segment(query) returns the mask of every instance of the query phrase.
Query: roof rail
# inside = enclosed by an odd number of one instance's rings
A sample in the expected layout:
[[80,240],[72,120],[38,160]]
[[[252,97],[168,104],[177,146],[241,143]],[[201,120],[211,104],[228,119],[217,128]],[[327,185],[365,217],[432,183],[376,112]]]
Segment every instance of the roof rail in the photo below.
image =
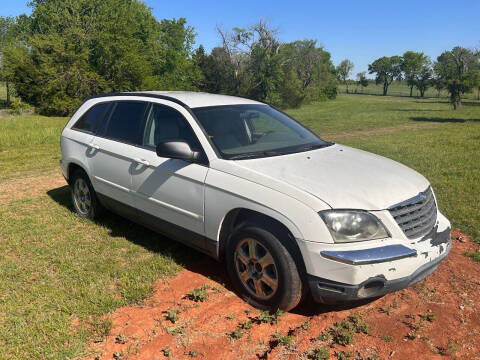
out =
[[190,112],[191,110],[189,106],[180,100],[177,99],[177,98],[166,95],[162,95],[158,94],[143,92],[117,92],[113,93],[108,93],[88,96],[85,100],[86,101],[97,98],[107,97],[120,96],[141,96],[145,97],[156,98],[171,101],[176,103],[180,105],[186,109]]

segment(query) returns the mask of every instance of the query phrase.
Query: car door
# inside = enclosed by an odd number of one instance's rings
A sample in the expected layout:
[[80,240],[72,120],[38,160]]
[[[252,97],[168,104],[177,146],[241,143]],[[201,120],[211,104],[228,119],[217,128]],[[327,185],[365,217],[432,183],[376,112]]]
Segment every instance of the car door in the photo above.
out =
[[195,234],[204,235],[204,186],[208,168],[206,164],[192,163],[177,159],[159,157],[156,153],[156,146],[159,142],[170,141],[180,141],[187,142],[193,150],[202,151],[201,146],[189,123],[180,112],[168,105],[153,102],[148,114],[142,138],[142,147],[138,149],[136,159],[137,163],[132,172],[132,193],[135,199],[136,206],[142,214],[146,215],[145,222],[165,233],[175,236],[178,240],[182,240],[181,229],[194,233],[186,236],[188,242],[199,247],[203,247],[203,237],[196,237]]
[[87,155],[91,171],[93,175],[92,182],[95,189],[107,207],[132,217],[136,217],[135,204],[130,192],[132,183],[131,173],[136,164],[135,160],[137,147],[141,140],[141,130],[148,105],[148,102],[138,101],[117,101],[111,111],[110,115],[100,127],[91,144],[91,150]]

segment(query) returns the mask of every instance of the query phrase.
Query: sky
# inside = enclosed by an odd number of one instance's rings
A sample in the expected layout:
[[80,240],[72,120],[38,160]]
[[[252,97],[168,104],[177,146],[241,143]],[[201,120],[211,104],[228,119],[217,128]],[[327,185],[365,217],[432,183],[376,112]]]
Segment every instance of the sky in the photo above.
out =
[[[203,44],[208,51],[219,44],[219,38],[215,29],[217,25],[226,30],[236,27],[247,27],[261,19],[268,21],[271,27],[278,29],[280,40],[284,42],[306,39],[316,39],[332,56],[332,60],[335,65],[347,57],[355,64],[352,77],[358,72],[367,70],[369,63],[382,56],[402,55],[406,50],[421,51],[434,60],[443,51],[458,45],[466,47],[480,47],[480,0],[460,0],[452,1],[408,0],[396,1],[324,0],[310,1],[262,0],[221,1],[205,0],[145,0],[146,4],[151,7],[157,19],[186,17],[188,24],[194,27],[196,34],[196,46]],[[31,13],[26,0],[1,0],[0,16],[14,16],[24,13]]]

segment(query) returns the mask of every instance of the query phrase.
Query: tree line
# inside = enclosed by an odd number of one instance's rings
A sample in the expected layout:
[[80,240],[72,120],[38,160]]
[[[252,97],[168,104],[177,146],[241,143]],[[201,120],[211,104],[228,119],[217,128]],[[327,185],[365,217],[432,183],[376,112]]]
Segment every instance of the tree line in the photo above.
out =
[[[462,105],[462,96],[476,88],[480,91],[480,51],[457,46],[451,50],[443,52],[434,63],[422,52],[407,51],[402,56],[380,57],[368,65],[368,72],[375,75],[375,83],[383,86],[383,95],[387,96],[389,86],[396,80],[404,80],[410,90],[410,97],[412,97],[414,87],[419,91],[420,97],[424,97],[426,91],[429,87],[433,87],[438,91],[445,89],[449,92],[452,105],[456,109]],[[348,84],[353,82],[349,79],[354,64],[346,58],[337,67],[337,74],[346,87],[346,92],[349,92]],[[365,71],[356,74],[356,85],[365,87],[369,84]]]
[[424,97],[425,91],[430,87],[434,87],[439,91],[446,88],[450,95],[450,100],[455,110],[462,106],[462,95],[471,91],[476,87],[480,89],[480,52],[457,46],[450,50],[444,51],[434,62],[422,52],[407,51],[401,56],[381,57],[368,66],[368,70],[370,74],[375,74],[375,83],[383,85],[383,95],[387,95],[390,84],[395,80],[405,80],[410,89],[410,97],[412,93],[414,87],[418,89],[421,97]]
[[[13,91],[24,102],[34,106],[41,114],[68,115],[89,95],[101,93],[146,90],[192,90],[242,96],[271,103],[283,108],[296,107],[307,101],[336,98],[338,82],[344,82],[348,93],[353,63],[346,58],[335,68],[328,52],[313,39],[301,40],[286,43],[279,40],[278,32],[262,20],[247,28],[217,29],[219,44],[208,53],[202,45],[194,49],[196,32],[183,18],[157,20],[149,7],[139,0],[32,0],[29,4],[32,8],[31,14],[15,17],[0,17],[0,80],[5,82],[7,89],[7,104]],[[461,106],[462,95],[480,84],[479,52],[459,47],[442,53],[435,62],[421,52],[406,51],[402,56],[381,57],[368,66],[368,74],[374,74],[376,83],[383,85],[383,95],[387,95],[389,86],[395,80],[404,79],[410,88],[410,97],[415,87],[423,98],[427,88],[448,89],[454,109]],[[366,71],[357,74],[356,85],[366,87],[369,82]]]
[[158,21],[148,6],[137,0],[33,0],[29,3],[32,8],[31,16],[23,15],[13,18],[0,18],[0,79],[7,84],[7,102],[9,102],[12,87],[23,101],[36,107],[40,113],[52,115],[69,115],[87,96],[98,93],[145,90],[194,90],[243,96],[285,107],[299,106],[303,101],[334,98],[337,91],[336,71],[328,52],[314,40],[305,40],[283,43],[279,41],[277,32],[262,21],[248,28],[235,28],[231,31],[218,29],[220,45],[207,54],[202,45],[194,50],[195,32],[184,18]]

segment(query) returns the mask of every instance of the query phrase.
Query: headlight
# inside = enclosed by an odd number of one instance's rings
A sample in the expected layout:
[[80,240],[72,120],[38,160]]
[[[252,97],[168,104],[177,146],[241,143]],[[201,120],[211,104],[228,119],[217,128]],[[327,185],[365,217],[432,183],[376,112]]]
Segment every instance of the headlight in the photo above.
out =
[[345,210],[327,210],[319,213],[321,217],[327,226],[335,242],[340,243],[354,242],[384,238],[391,236],[378,218],[370,213],[365,211]]

